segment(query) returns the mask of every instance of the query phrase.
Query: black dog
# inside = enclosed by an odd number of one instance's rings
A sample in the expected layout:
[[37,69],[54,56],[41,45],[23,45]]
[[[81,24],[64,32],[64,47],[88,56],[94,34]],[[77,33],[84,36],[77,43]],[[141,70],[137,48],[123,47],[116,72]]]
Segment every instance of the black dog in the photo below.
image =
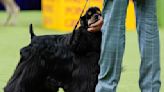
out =
[[84,16],[80,18],[80,27],[72,33],[63,35],[53,35],[39,36],[35,36],[32,29],[32,24],[30,27],[31,39],[31,43],[27,46],[21,49],[20,53],[21,55],[20,62],[19,62],[15,71],[13,75],[4,89],[4,92],[57,92],[58,88],[61,87],[66,91],[64,92],[95,92],[95,87],[97,83],[97,78],[99,73],[99,69],[98,62],[100,55],[101,33],[101,31],[97,32],[88,32],[87,29],[89,25],[97,21],[99,17],[101,14],[100,9],[96,7],[90,7]]

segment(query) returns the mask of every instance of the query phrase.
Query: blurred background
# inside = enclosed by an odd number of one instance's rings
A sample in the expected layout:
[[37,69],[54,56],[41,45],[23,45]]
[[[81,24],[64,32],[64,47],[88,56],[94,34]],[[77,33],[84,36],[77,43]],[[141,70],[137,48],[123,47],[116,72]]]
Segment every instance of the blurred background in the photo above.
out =
[[[41,10],[41,0],[15,0],[16,3],[20,6],[21,10]],[[1,10],[4,10],[4,5],[1,4],[0,7]]]
[[[22,47],[27,45],[30,41],[29,28],[28,28],[31,23],[34,25],[34,30],[37,35],[54,34],[62,34],[70,32],[74,27],[77,21],[84,6],[85,2],[85,0],[15,0],[15,2],[12,0],[0,0],[0,92],[3,92],[3,88],[12,74],[19,60],[19,51]],[[120,83],[119,83],[117,92],[133,92],[140,92],[139,89],[138,83],[139,75],[140,57],[139,52],[138,41],[135,24],[135,15],[133,2],[130,0],[128,8],[126,23],[127,32],[126,33],[126,45],[123,64],[125,71],[122,72]],[[157,2],[157,12],[159,28],[160,33],[161,49],[161,77],[162,83],[160,92],[164,92],[164,87],[163,82],[164,84],[164,61],[164,51],[164,40],[163,42],[164,36],[164,0],[156,0]],[[87,7],[96,6],[102,8],[102,0],[89,0]],[[60,88],[59,92],[63,92],[62,88],[61,90]]]

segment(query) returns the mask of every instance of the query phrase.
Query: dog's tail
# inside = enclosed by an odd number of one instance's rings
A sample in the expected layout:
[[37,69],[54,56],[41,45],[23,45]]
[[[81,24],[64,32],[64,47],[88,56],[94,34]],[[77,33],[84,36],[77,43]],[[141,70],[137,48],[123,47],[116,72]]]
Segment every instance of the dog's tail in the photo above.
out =
[[32,24],[30,24],[29,29],[31,37],[31,40],[35,35],[33,31],[33,27]]

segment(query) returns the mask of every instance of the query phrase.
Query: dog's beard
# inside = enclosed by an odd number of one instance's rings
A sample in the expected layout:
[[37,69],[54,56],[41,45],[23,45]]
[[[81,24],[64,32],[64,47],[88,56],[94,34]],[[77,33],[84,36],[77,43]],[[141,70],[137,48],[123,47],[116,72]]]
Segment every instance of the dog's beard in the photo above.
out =
[[88,21],[88,25],[89,27],[92,23],[93,24],[99,20],[100,16],[101,15],[96,14],[92,16]]
[[86,28],[92,24],[93,24],[98,21],[101,15],[95,14],[89,19],[87,19],[86,16],[81,17],[80,22],[81,26],[86,27]]

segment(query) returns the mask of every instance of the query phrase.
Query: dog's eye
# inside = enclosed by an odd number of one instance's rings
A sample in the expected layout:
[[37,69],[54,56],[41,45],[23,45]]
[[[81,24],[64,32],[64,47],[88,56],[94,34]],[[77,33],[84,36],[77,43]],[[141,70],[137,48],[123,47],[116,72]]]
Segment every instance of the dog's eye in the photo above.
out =
[[93,13],[89,12],[88,11],[88,15],[91,15]]
[[99,11],[95,11],[98,13],[96,14],[101,14],[101,12]]

